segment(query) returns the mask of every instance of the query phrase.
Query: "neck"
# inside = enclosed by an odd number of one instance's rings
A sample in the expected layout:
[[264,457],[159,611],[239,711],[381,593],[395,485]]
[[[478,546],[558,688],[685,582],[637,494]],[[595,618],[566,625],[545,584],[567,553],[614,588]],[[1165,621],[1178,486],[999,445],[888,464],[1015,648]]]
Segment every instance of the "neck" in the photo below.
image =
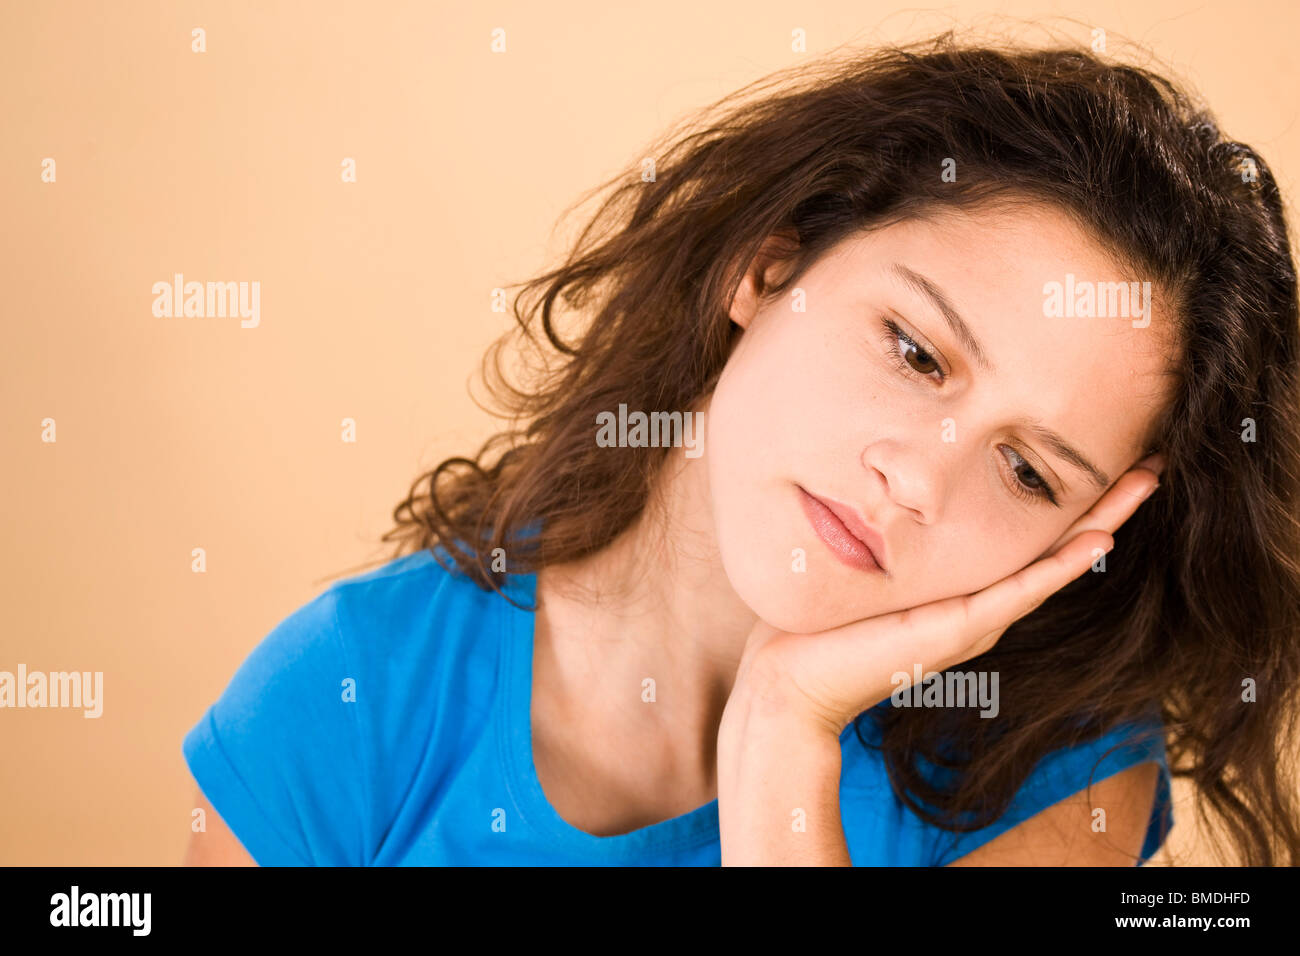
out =
[[611,748],[635,746],[635,758],[681,779],[687,775],[705,789],[715,781],[717,731],[747,636],[758,618],[735,593],[723,569],[715,538],[707,466],[703,457],[687,458],[674,449],[667,459],[642,517],[607,547],[581,561],[546,567],[538,574],[539,607],[535,631],[534,697],[539,711],[556,726],[574,728],[598,726]]

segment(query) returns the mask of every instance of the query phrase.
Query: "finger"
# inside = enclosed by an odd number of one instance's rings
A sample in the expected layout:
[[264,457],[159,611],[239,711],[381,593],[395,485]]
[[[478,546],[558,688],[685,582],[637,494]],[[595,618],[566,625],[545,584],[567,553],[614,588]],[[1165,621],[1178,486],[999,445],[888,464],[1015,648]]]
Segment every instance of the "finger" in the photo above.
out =
[[1067,543],[1056,554],[1039,560],[976,593],[952,597],[835,628],[817,635],[819,648],[829,660],[835,660],[836,683],[843,687],[871,687],[873,693],[845,694],[844,706],[861,704],[853,714],[881,699],[879,684],[881,674],[911,674],[918,663],[926,670],[943,671],[988,649],[1011,624],[1028,613],[1091,566],[1095,548],[1107,553],[1113,546],[1113,538],[1103,531],[1087,531]]
[[[1039,559],[1015,573],[973,594],[960,595],[894,613],[873,622],[894,633],[900,632],[913,660],[939,670],[955,665],[991,647],[1007,627],[1035,609],[1054,593],[1091,567],[1097,549],[1107,553],[1113,546],[1113,538],[1106,532],[1088,531],[1071,540],[1053,555]],[[845,642],[852,642],[854,628],[842,629]]]
[[1089,569],[1096,557],[1095,551],[1109,552],[1115,543],[1108,532],[1101,530],[1088,530],[1076,536],[1052,554],[1036,561],[1012,575],[999,581],[976,593],[955,599],[962,602],[962,630],[969,643],[977,642],[994,632],[1006,628],[1038,607],[1049,597]]
[[1073,523],[1041,556],[1049,556],[1080,533],[1092,530],[1102,531],[1113,535],[1124,522],[1128,520],[1159,485],[1158,474],[1150,466],[1152,455],[1136,465],[1117,480],[1088,511]]

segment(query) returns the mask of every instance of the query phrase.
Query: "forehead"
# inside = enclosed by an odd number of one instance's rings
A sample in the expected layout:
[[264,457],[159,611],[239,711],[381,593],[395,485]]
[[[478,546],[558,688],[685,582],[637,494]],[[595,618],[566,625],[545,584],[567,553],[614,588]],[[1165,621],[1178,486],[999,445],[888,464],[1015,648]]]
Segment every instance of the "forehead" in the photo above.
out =
[[[1035,416],[1079,446],[1114,478],[1143,450],[1144,437],[1170,395],[1173,379],[1168,375],[1175,324],[1153,279],[1123,264],[1065,213],[1044,204],[1025,204],[964,213],[945,210],[854,236],[837,247],[831,268],[841,278],[851,276],[873,301],[885,300],[923,333],[956,370],[966,372],[982,407],[1006,416]],[[941,292],[970,327],[996,371],[981,369],[933,308],[898,276],[896,265],[922,276]]]

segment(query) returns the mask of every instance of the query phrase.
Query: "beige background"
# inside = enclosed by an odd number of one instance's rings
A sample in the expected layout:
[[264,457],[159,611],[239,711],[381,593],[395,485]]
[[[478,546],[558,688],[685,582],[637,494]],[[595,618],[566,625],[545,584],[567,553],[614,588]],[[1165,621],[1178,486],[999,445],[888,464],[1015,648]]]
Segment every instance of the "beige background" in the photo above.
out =
[[[1207,97],[1231,134],[1262,151],[1292,195],[1300,183],[1300,83],[1293,47],[1300,23],[1292,3],[949,4],[942,12],[892,12],[884,2],[556,3],[12,2],[0,7],[0,197],[4,309],[0,417],[3,446],[0,669],[104,671],[104,716],[89,721],[77,710],[0,710],[0,864],[165,864],[179,861],[190,832],[193,785],[180,753],[181,739],[258,640],[341,571],[384,553],[375,542],[413,477],[448,454],[472,451],[491,424],[470,398],[481,353],[508,323],[490,308],[491,290],[539,269],[562,249],[556,217],[585,190],[635,162],[668,122],[757,77],[845,43],[865,44],[974,25],[1040,41],[1044,30],[989,16],[995,7],[1085,45],[1101,26],[1114,53],[1122,36],[1144,44]],[[242,330],[237,319],[155,319],[152,286],[178,272],[190,279],[261,282],[261,326]],[[1181,862],[1204,860],[1185,809],[1170,843]],[[206,548],[207,573],[191,573],[191,549]],[[342,159],[355,157],[358,182],[341,183]],[[506,28],[506,53],[490,52],[492,28]],[[41,442],[41,419],[57,420],[57,443]],[[790,52],[793,29],[806,30],[808,54]],[[357,420],[356,444],[341,441],[342,418]],[[56,159],[57,182],[41,182],[42,158]],[[206,29],[206,53],[191,52],[192,28]]]

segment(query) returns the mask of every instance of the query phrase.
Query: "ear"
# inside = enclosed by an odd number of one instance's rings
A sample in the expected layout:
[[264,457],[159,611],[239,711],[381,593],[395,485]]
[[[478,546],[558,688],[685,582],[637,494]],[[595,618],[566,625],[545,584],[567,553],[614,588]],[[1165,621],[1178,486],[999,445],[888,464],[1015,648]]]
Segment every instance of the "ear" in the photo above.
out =
[[729,309],[729,316],[740,327],[747,329],[758,311],[764,291],[786,271],[788,257],[799,248],[798,237],[793,230],[781,230],[766,237],[758,252],[741,278]]

